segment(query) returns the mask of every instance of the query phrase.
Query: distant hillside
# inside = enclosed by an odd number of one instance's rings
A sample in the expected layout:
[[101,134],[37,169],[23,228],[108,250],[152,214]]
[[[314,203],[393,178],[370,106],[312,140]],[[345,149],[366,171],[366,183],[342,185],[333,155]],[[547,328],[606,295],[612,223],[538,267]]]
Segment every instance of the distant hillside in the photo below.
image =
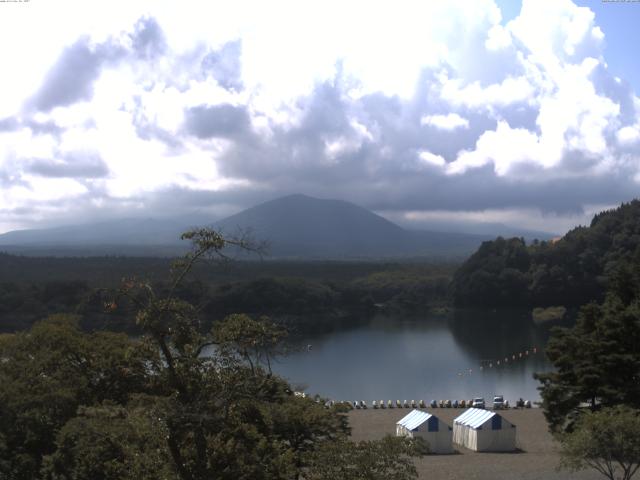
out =
[[483,244],[456,272],[452,286],[455,305],[461,306],[549,306],[553,305],[578,306],[591,301],[601,301],[609,279],[613,278],[635,258],[640,257],[640,201],[634,200],[613,210],[601,212],[594,217],[589,227],[577,227],[556,242],[539,242],[527,245],[519,239],[508,239],[500,238]]
[[182,232],[201,223],[200,219],[192,217],[183,219],[130,218],[76,225],[71,225],[52,228],[13,231],[0,235],[0,251],[37,256],[85,256],[108,255],[149,256],[174,256],[186,250],[186,244],[179,239]]
[[[461,258],[468,255],[490,236],[454,233],[407,230],[366,209],[345,201],[317,199],[303,195],[291,195],[263,203],[213,224],[227,235],[233,235],[249,229],[256,240],[269,242],[269,256],[279,258],[302,259],[356,259],[434,257]],[[127,219],[46,229],[15,231],[0,235],[0,251],[37,256],[85,256],[108,255],[152,256],[174,256],[183,253],[189,245],[179,240],[180,234],[192,226],[211,224],[211,221],[201,219]]]
[[468,255],[487,237],[483,236],[454,233],[415,231],[406,230],[366,209],[345,201],[318,199],[303,195],[290,195],[258,205],[216,223],[216,227],[229,234],[246,229],[252,230],[254,238],[268,241],[270,254],[277,257],[314,258],[361,258],[429,256],[459,256]]

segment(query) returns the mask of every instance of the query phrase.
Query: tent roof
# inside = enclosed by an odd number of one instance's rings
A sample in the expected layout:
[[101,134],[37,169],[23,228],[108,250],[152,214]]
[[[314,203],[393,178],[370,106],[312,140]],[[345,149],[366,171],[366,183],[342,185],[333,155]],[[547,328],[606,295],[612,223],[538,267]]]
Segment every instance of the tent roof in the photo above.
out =
[[434,415],[418,410],[414,410],[397,422],[397,425],[401,425],[410,430],[414,430],[428,420],[428,419]]
[[491,418],[497,415],[500,416],[497,413],[482,409],[471,408],[453,420],[455,424],[458,424],[468,426],[474,429],[478,428]]

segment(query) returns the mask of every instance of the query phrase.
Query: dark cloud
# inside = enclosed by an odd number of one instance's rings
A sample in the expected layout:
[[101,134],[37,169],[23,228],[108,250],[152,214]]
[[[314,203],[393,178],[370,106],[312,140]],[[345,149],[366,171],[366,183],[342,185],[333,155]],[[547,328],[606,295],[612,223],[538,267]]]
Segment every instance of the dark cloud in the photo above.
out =
[[[127,56],[127,49],[113,39],[95,45],[90,42],[88,38],[81,38],[72,45],[64,50],[54,65],[46,75],[43,84],[32,100],[32,104],[37,110],[47,112],[58,106],[67,106],[80,101],[90,100],[93,95],[93,85],[99,76],[105,64],[115,64]],[[150,61],[167,52],[167,47],[164,35],[156,20],[150,17],[144,17],[137,22],[134,28],[134,32],[130,35],[132,52],[135,58],[145,61]]]
[[161,141],[170,149],[173,154],[176,154],[183,150],[183,144],[180,138],[176,135],[160,127],[150,119],[149,119],[144,110],[140,96],[135,96],[133,100],[134,107],[132,111],[132,121],[138,137],[144,140],[150,140],[155,139]]
[[[596,166],[601,159],[578,151],[569,151],[558,166],[550,170],[534,164],[514,164],[506,176],[497,175],[492,164],[457,175],[449,175],[441,168],[425,164],[419,157],[421,151],[428,151],[453,161],[461,149],[474,150],[478,139],[485,131],[496,130],[496,116],[513,121],[512,128],[535,128],[536,112],[532,107],[516,102],[491,113],[460,107],[456,113],[469,120],[469,127],[448,131],[420,123],[422,116],[451,113],[430,88],[419,89],[415,96],[406,100],[376,92],[353,100],[348,97],[340,77],[316,86],[312,94],[298,101],[297,105],[304,113],[294,127],[271,126],[273,134],[267,139],[246,141],[240,136],[218,164],[221,174],[236,178],[245,178],[260,185],[268,185],[271,192],[291,193],[300,192],[320,197],[348,199],[371,209],[388,211],[427,210],[474,211],[508,208],[534,208],[543,212],[571,215],[582,213],[585,205],[618,203],[638,195],[634,166],[604,175],[587,174],[588,169]],[[333,141],[343,145],[332,157],[326,150]],[[427,71],[422,79],[431,85],[437,81]]]
[[236,138],[249,134],[251,127],[251,120],[245,106],[235,106],[228,104],[222,104],[210,106],[198,106],[187,109],[185,113],[185,127],[188,133],[202,139],[213,138]]
[[137,21],[131,36],[133,51],[138,58],[145,60],[153,60],[167,52],[167,45],[165,36],[158,22],[152,17],[144,17]]
[[42,87],[35,97],[35,105],[38,110],[48,111],[57,106],[66,106],[81,100],[88,100],[92,97],[94,80],[98,77],[100,69],[100,60],[90,49],[86,40],[78,42],[65,50],[54,67],[48,72]]
[[20,122],[14,117],[6,117],[8,118],[0,119],[0,132],[8,132],[17,130],[20,126]]
[[92,46],[87,38],[82,38],[71,46],[65,49],[55,64],[47,74],[41,87],[33,99],[33,104],[37,110],[46,112],[57,106],[67,106],[82,100],[91,100],[93,93],[93,83],[99,76],[103,63],[110,61],[116,61],[124,55],[124,50],[120,47],[109,42]]
[[60,159],[53,160],[41,159],[36,159],[29,161],[25,170],[26,172],[44,177],[59,178],[101,178],[106,177],[109,173],[108,167],[104,161],[97,153],[91,152],[74,152],[65,155]]
[[30,119],[23,122],[24,125],[31,129],[32,133],[36,135],[52,135],[57,136],[63,133],[64,129],[56,124],[52,121],[40,122]]
[[0,164],[0,187],[4,188],[8,188],[14,186],[21,186],[25,187],[30,188],[29,183],[22,178],[22,173],[15,163],[14,161],[6,161],[4,165]]
[[239,91],[244,87],[241,78],[241,63],[240,58],[242,45],[240,40],[236,40],[225,44],[218,50],[213,51],[209,53],[202,59],[201,66],[203,73],[212,77],[217,81],[219,85],[228,90],[234,90]]
[[52,121],[39,122],[32,119],[21,120],[20,118],[14,117],[11,117],[0,120],[0,132],[9,132],[16,131],[27,126],[35,135],[52,135],[56,136],[63,132],[63,129],[57,125]]

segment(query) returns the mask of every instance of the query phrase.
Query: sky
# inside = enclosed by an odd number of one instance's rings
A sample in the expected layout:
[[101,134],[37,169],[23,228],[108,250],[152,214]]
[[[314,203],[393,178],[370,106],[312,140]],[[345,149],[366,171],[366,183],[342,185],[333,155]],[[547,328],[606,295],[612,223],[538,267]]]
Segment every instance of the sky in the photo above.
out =
[[640,176],[640,67],[634,45],[640,44],[640,2],[547,0],[353,1],[109,2],[22,0],[0,4],[0,231],[128,217],[158,217],[203,214],[215,220],[266,200],[293,193],[352,201],[410,228],[427,228],[437,222],[468,224],[501,222],[510,226],[562,233],[579,224],[587,224],[594,213],[639,196]]

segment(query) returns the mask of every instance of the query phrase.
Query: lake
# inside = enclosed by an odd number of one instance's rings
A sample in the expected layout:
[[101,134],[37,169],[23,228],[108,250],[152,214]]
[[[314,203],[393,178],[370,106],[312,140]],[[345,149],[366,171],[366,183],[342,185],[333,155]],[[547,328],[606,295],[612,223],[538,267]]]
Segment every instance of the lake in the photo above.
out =
[[279,360],[273,369],[298,388],[305,388],[306,393],[336,400],[364,400],[370,405],[372,400],[395,400],[468,399],[482,395],[488,403],[493,395],[502,395],[513,404],[517,398],[539,400],[538,383],[532,376],[534,372],[548,371],[552,368],[543,354],[550,328],[533,325],[527,313],[508,311],[493,312],[459,311],[447,317],[429,317],[414,319],[384,316],[374,317],[368,324],[327,334],[308,336],[296,340],[299,351]]

